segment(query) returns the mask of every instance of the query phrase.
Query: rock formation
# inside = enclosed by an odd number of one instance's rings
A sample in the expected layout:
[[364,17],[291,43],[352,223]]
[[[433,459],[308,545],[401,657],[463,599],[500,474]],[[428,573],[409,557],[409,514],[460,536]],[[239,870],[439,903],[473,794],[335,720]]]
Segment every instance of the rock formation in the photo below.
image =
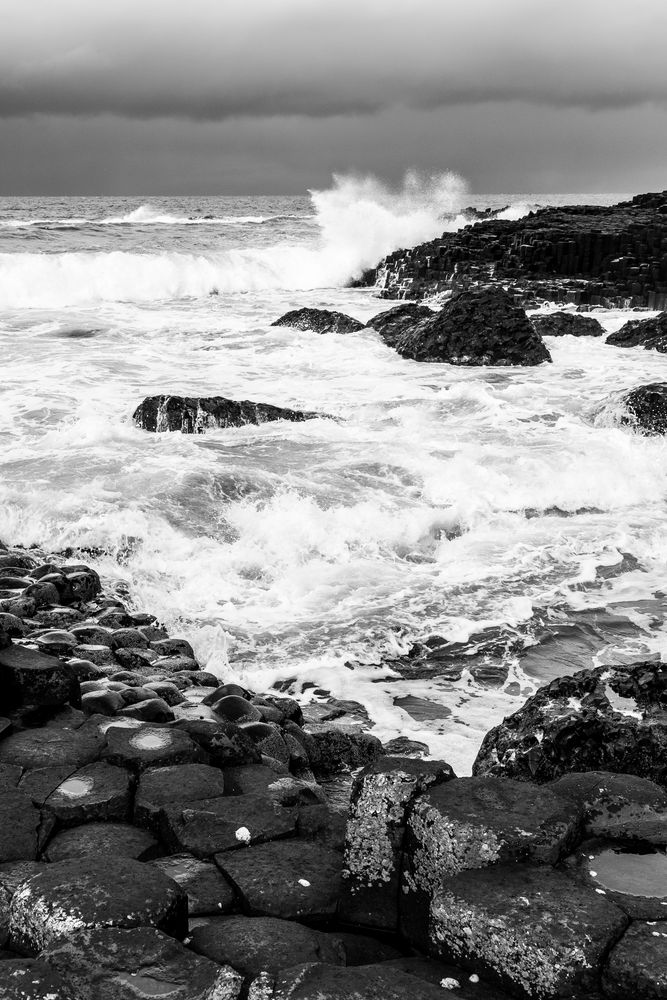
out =
[[563,312],[551,313],[531,316],[530,320],[537,333],[541,336],[563,336],[567,335],[579,337],[586,336],[599,337],[604,333],[604,329],[598,320],[593,317],[581,313]]
[[179,431],[183,433],[204,433],[207,429],[237,427],[251,424],[256,425],[271,421],[282,420],[297,422],[318,418],[321,414],[292,410],[261,403],[231,400],[221,396],[207,397],[188,397],[161,395],[147,398],[138,406],[133,415],[134,422],[143,429],[152,432]]
[[350,316],[337,311],[303,307],[299,309],[288,311],[270,325],[293,328],[304,331],[313,331],[321,334],[328,333],[339,333],[344,334],[357,331],[363,328],[364,324]]
[[456,292],[440,311],[431,318],[424,317],[396,338],[396,349],[404,357],[419,361],[434,362],[446,362],[459,365],[534,365],[551,360],[548,350],[528,320],[525,313],[502,288],[495,286],[481,286]]
[[653,349],[663,353],[667,353],[667,312],[661,312],[655,317],[644,320],[630,320],[615,333],[608,337],[606,343],[618,347],[627,347],[642,346],[646,349]]
[[416,247],[392,253],[363,278],[366,284],[377,284],[381,297],[415,299],[472,284],[496,281],[512,288],[526,302],[543,300],[629,307],[667,308],[667,191],[656,194],[641,194],[631,200],[611,207],[581,206],[542,209],[516,221],[493,219],[468,226]]

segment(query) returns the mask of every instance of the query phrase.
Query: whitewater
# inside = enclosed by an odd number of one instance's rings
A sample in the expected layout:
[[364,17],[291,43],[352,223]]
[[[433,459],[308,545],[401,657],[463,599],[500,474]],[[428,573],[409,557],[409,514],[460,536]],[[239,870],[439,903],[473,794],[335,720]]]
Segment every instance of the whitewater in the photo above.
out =
[[[598,408],[611,394],[643,382],[667,380],[667,356],[608,347],[601,338],[547,338],[554,364],[525,369],[462,368],[404,361],[370,329],[343,337],[271,327],[281,312],[304,305],[342,310],[364,321],[393,304],[348,284],[387,253],[459,228],[471,219],[466,206],[491,207],[505,218],[518,218],[540,204],[613,203],[620,195],[470,196],[459,177],[409,177],[395,190],[372,178],[337,178],[329,189],[298,197],[0,199],[0,332],[4,361],[0,400],[0,537],[5,543],[85,550],[85,557],[136,610],[150,611],[191,640],[206,669],[262,692],[273,686],[307,700],[332,696],[363,704],[381,740],[401,735],[424,742],[466,774],[484,733],[546,679],[594,663],[660,656],[667,646],[665,603],[667,444],[614,426]],[[201,436],[151,435],[132,426],[131,413],[144,396],[158,393],[228,396],[323,412],[335,418],[214,431]],[[415,645],[436,636],[447,645],[446,669],[410,655]],[[618,310],[596,313],[609,333],[628,318]]]

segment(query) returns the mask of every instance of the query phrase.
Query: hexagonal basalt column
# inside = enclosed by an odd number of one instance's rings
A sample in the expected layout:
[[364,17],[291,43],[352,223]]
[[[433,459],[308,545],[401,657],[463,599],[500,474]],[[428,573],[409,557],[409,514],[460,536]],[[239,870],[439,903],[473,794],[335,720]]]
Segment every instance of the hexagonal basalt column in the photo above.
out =
[[356,779],[353,789],[347,825],[343,890],[340,907],[341,917],[354,923],[394,931],[398,924],[398,905],[401,859],[407,811],[414,797],[432,786],[451,780],[455,776],[448,764],[439,761],[429,762],[407,758],[388,757],[381,759],[365,768]]

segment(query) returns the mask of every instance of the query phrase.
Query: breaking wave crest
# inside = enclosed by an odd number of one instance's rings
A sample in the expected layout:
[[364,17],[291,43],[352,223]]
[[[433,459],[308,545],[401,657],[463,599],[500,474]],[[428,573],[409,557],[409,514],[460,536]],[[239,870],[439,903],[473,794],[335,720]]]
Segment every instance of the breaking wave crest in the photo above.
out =
[[[284,289],[293,290],[342,287],[395,249],[416,244],[467,224],[459,209],[467,188],[462,178],[450,173],[426,176],[409,171],[400,187],[391,187],[372,177],[335,176],[330,190],[310,192],[319,230],[317,242],[240,248],[202,255],[175,251],[154,253],[127,251],[0,254],[0,308],[59,307],[106,301],[146,302],[204,296],[213,293]],[[104,220],[108,224],[165,224],[191,221],[160,214],[147,204],[126,215]],[[260,222],[260,217],[234,217],[237,222]]]

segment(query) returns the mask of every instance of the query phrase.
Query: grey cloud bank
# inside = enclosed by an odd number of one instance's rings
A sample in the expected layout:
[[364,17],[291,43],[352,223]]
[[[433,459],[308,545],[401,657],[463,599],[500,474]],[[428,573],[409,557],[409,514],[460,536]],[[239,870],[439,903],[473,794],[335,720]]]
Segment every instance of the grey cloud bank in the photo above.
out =
[[[441,0],[308,2],[304,0],[250,0],[239,7],[202,0],[132,3],[122,0],[104,7],[79,0],[35,0],[30,4],[14,2],[4,18],[0,44],[0,138],[9,154],[0,165],[1,192],[85,190],[142,192],[149,177],[155,190],[187,190],[187,178],[174,179],[174,162],[217,190],[234,192],[236,168],[256,190],[303,190],[302,184],[318,184],[335,169],[376,170],[393,176],[411,165],[427,169],[459,169],[477,185],[497,190],[538,189],[540,177],[548,177],[547,154],[553,156],[552,175],[568,188],[634,188],[646,174],[657,179],[666,151],[667,76],[664,66],[667,8],[654,0],[640,0],[631,5],[596,1],[474,0],[461,5]],[[40,145],[49,149],[53,169],[49,179],[29,159]],[[612,135],[618,128],[633,141],[634,167],[624,184],[629,159]],[[479,159],[495,159],[495,180]],[[106,149],[105,166],[95,162],[100,145]],[[80,157],[91,164],[82,177]],[[509,136],[522,150],[508,148]],[[291,150],[281,139],[289,134]]]

